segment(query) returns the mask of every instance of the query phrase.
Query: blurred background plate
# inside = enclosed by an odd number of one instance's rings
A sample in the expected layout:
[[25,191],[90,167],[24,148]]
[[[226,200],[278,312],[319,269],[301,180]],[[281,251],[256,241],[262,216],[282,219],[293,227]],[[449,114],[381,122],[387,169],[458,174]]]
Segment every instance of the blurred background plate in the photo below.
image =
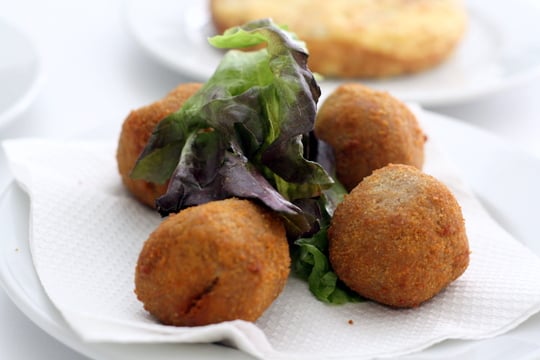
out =
[[8,123],[28,107],[34,99],[38,92],[41,78],[40,60],[37,52],[32,42],[20,30],[6,22],[0,19],[0,127]]
[[[436,68],[416,74],[380,80],[327,79],[320,82],[324,92],[328,92],[344,81],[360,81],[373,88],[390,91],[394,96],[406,101],[417,102],[425,106],[447,105],[469,101],[479,97],[517,84],[540,75],[540,30],[540,1],[534,0],[496,1],[484,0],[465,0],[470,20],[467,34],[453,56]],[[210,77],[221,58],[222,53],[208,45],[207,38],[215,34],[210,18],[208,1],[168,0],[133,0],[128,2],[126,12],[130,31],[143,50],[161,63],[195,80],[204,81]]]

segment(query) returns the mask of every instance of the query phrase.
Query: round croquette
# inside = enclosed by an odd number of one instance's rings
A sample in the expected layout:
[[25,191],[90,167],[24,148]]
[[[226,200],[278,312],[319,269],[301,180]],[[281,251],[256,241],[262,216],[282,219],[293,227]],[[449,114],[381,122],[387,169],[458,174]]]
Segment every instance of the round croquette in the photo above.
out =
[[330,145],[333,149],[336,161],[336,176],[345,187],[350,191],[366,176],[370,175],[373,171],[390,163],[413,165],[421,170],[424,160],[424,145],[426,138],[419,126],[416,118],[406,105],[386,92],[376,91],[362,85],[350,83],[339,86],[324,102],[318,112],[314,128],[316,136]]
[[155,127],[162,119],[181,108],[185,101],[195,93],[202,85],[198,83],[186,83],[179,86],[173,90],[162,99],[151,104],[132,111],[124,121],[122,127],[117,150],[117,160],[118,168],[123,183],[132,194],[141,202],[151,207],[155,207],[155,199],[165,193],[168,183],[162,184],[157,184],[141,180],[131,179],[130,174],[139,156],[146,145]]
[[228,199],[192,207],[170,216],[150,235],[140,254],[136,268],[135,283],[137,298],[144,303],[144,308],[164,324],[180,326],[197,326],[238,319],[253,321],[260,317],[281,292],[288,277],[290,265],[289,249],[284,227],[278,215],[248,200]]
[[448,188],[436,179],[411,166],[403,165],[389,165],[373,172],[353,190],[336,209],[328,234],[330,261],[338,277],[353,290],[365,297],[393,307],[414,307],[433,297],[463,273],[469,264],[469,247],[460,206]]

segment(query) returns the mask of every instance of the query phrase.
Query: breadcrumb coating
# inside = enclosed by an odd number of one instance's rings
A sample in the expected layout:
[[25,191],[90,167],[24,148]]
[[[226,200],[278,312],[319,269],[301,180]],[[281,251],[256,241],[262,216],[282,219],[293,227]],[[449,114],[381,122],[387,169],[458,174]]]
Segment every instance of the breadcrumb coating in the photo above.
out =
[[414,307],[432,298],[464,272],[469,262],[469,247],[461,208],[451,192],[443,183],[411,166],[403,165],[389,165],[376,171],[357,185],[336,209],[328,234],[330,261],[338,277],[352,289],[367,298],[394,307]]
[[169,182],[162,184],[157,184],[141,180],[137,180],[130,178],[130,173],[134,166],[136,161],[147,143],[155,127],[162,119],[181,108],[185,101],[193,95],[203,85],[198,83],[186,83],[180,85],[165,96],[164,98],[144,107],[131,111],[123,123],[117,149],[117,158],[118,168],[123,183],[126,187],[139,201],[151,207],[155,207],[155,199],[165,193]]
[[144,245],[137,263],[135,281],[137,298],[144,303],[144,308],[164,324],[180,326],[197,326],[238,319],[256,321],[282,291],[288,277],[290,265],[289,249],[284,227],[278,215],[248,200],[228,199],[188,208],[168,217],[150,236]]
[[336,169],[337,177],[349,191],[353,188],[366,176],[370,175],[373,171],[390,163],[413,165],[421,170],[424,160],[424,145],[427,138],[421,129],[415,116],[406,105],[388,93],[374,90],[357,83],[342,84],[332,93],[327,98],[319,109],[314,128],[316,136],[329,144],[333,149],[336,160]]

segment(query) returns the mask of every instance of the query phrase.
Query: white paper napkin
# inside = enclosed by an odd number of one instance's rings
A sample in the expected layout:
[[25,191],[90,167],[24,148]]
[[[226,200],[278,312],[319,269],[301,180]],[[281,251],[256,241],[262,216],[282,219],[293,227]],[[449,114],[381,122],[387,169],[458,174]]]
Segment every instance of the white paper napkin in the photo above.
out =
[[470,266],[462,276],[432,300],[415,309],[395,310],[370,302],[332,306],[317,301],[308,291],[307,284],[291,276],[283,293],[256,323],[236,321],[194,328],[162,326],[144,311],[134,294],[134,271],[137,258],[145,240],[161,221],[156,213],[132,199],[122,186],[116,168],[116,142],[60,142],[31,139],[9,140],[3,143],[14,177],[29,194],[31,201],[31,249],[37,273],[47,294],[74,330],[86,341],[123,342],[211,342],[222,341],[257,357],[276,359],[288,358],[303,359],[358,359],[405,354],[423,349],[445,339],[477,339],[490,337],[506,332],[540,310],[540,259],[512,237],[490,218],[435,147],[428,141],[425,171],[445,182],[456,195],[464,213],[471,250]]

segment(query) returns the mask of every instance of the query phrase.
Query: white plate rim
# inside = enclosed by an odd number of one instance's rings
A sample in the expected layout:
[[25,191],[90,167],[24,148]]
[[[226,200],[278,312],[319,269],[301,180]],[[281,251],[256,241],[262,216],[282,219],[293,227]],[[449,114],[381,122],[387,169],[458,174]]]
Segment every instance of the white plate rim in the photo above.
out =
[[22,41],[26,42],[26,45],[32,50],[35,60],[35,75],[23,94],[6,109],[0,113],[0,129],[13,121],[19,115],[29,107],[34,101],[38,95],[45,81],[45,76],[42,63],[41,58],[34,41],[25,31],[2,18],[0,18],[0,26],[10,31]]
[[[50,302],[45,306],[31,302],[27,294],[36,291],[46,298],[43,289],[35,289],[36,284],[24,283],[24,279],[16,279],[9,262],[14,260],[8,255],[13,253],[13,246],[17,246],[16,256],[24,256],[26,261],[34,272],[28,247],[24,240],[11,238],[16,236],[11,232],[11,237],[0,243],[3,248],[0,252],[0,284],[15,304],[30,319],[45,331],[67,346],[85,355],[98,359],[122,360],[126,359],[142,359],[152,353],[153,349],[147,345],[134,345],[95,343],[85,343],[75,335]],[[518,164],[527,163],[540,176],[540,159],[516,149],[492,134],[451,118],[425,111],[423,120],[430,123],[430,135],[435,137],[443,150],[447,150],[450,159],[463,170],[475,165],[475,154],[462,150],[474,144],[484,146],[487,153],[499,152],[508,155],[508,161],[518,160]],[[250,357],[235,350],[212,344],[198,344],[176,347],[164,344],[159,346],[171,346],[175,347],[164,350],[177,355],[181,353],[211,359],[218,355],[222,358]],[[438,344],[416,355],[432,358],[444,358],[445,350],[449,347],[452,352],[465,353],[479,359],[486,354],[482,351],[491,351],[489,346],[475,347],[479,342],[448,341]],[[5,205],[7,197],[15,191],[23,192],[12,182],[0,196],[0,224],[6,222],[2,209]],[[535,210],[540,210],[540,189],[532,193],[528,193],[529,188],[517,188],[520,193],[535,203]],[[533,239],[529,230],[525,229],[521,234],[530,234],[521,240],[531,246]],[[458,142],[448,139],[448,134],[463,134]],[[28,221],[24,214],[15,214],[14,220]],[[472,185],[475,191],[482,189],[482,182],[476,184],[473,180]],[[504,221],[496,205],[490,204],[498,217]],[[506,335],[491,339],[487,344],[496,343]],[[524,212],[508,208],[508,214]],[[534,251],[540,255],[540,248],[537,244]],[[540,345],[535,349],[534,354],[540,354]],[[22,209],[28,211],[28,203]],[[163,359],[172,359],[163,354]],[[505,223],[511,226],[512,220]],[[463,161],[469,162],[463,167]],[[509,180],[522,184],[517,180]],[[537,318],[535,324],[540,325]],[[528,352],[525,357],[531,356]],[[535,227],[531,222],[530,227]]]
[[[526,81],[540,76],[540,55],[535,57],[536,63],[511,74],[488,76],[486,82],[480,84],[476,83],[460,88],[445,87],[443,83],[439,83],[434,76],[429,87],[418,92],[418,83],[415,87],[412,82],[420,76],[430,78],[432,73],[444,68],[453,57],[439,67],[416,74],[380,80],[359,79],[323,80],[320,85],[327,93],[344,82],[361,82],[373,88],[388,91],[404,101],[415,102],[428,107],[444,106],[469,102],[518,85]],[[155,25],[152,21],[157,11],[141,11],[141,9],[147,10],[149,6],[147,1],[141,0],[127,1],[125,13],[128,31],[143,51],[159,63],[171,69],[197,81],[205,81],[210,75],[215,66],[208,66],[204,59],[210,56],[217,56],[218,52],[202,48],[201,44],[205,41],[203,37],[194,40],[194,33],[189,33],[181,37],[189,41],[188,45],[182,45],[184,57],[174,53],[164,47],[156,36],[171,36],[163,33],[167,30],[160,29],[155,36],[152,31],[147,31],[146,24]],[[162,9],[163,14],[169,14],[162,18],[169,21],[175,16],[175,21],[192,31],[199,30],[194,28],[200,21],[186,21],[184,17],[194,18],[208,7],[208,1],[191,2],[187,0],[160,0],[150,6]],[[507,15],[509,19],[515,19],[527,15],[527,9],[540,15],[540,7],[535,8],[529,0],[518,0],[509,6],[500,1],[490,2],[486,5],[493,7],[500,7],[507,6],[500,12],[515,11]],[[473,9],[469,12],[473,23],[480,11],[480,18],[484,15],[481,11],[483,4],[488,0],[468,0],[465,4]],[[197,56],[197,61],[190,61],[193,53],[203,50],[205,56]],[[490,19],[491,24],[484,24],[489,28],[500,24]],[[203,35],[207,35],[210,24],[204,27]],[[502,66],[503,60],[497,60],[494,65]],[[522,35],[517,34],[504,34],[516,38]],[[472,75],[474,69],[460,76]],[[218,59],[213,58],[212,65],[217,65]],[[540,24],[534,25],[540,32]],[[534,44],[540,49],[540,45],[540,41]],[[185,10],[185,12],[173,11],[179,9]],[[522,10],[513,10],[523,6]],[[498,38],[500,34],[492,34]],[[512,38],[505,41],[512,42]],[[524,46],[521,51],[526,52]],[[144,13],[144,18],[139,14]],[[479,69],[480,65],[474,68]]]

